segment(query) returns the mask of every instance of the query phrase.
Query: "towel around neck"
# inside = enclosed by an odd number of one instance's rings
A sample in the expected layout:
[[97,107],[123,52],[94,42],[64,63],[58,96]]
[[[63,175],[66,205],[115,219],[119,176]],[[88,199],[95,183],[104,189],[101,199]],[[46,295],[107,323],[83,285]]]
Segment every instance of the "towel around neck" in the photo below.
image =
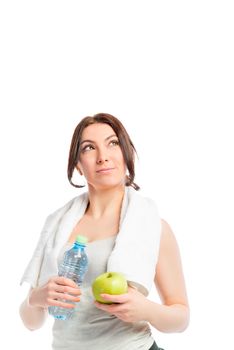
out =
[[[122,272],[128,280],[129,285],[136,286],[144,295],[148,295],[153,283],[154,279],[159,250],[161,231],[161,222],[156,205],[152,199],[143,196],[131,187],[125,187],[125,192],[122,204],[120,217],[119,232],[117,236],[113,250],[108,260],[107,267],[107,271],[111,271]],[[21,283],[28,282],[33,288],[45,284],[51,276],[57,275],[58,271],[57,261],[59,253],[63,246],[68,240],[71,232],[77,222],[81,219],[84,214],[88,204],[88,192],[86,192],[69,201],[69,202],[47,217],[36,248],[28,265],[21,279]]]

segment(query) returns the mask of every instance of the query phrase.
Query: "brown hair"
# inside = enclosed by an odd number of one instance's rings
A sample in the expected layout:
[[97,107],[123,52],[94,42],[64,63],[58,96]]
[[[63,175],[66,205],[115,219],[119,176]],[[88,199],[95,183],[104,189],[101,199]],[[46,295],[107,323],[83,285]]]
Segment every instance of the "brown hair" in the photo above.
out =
[[75,168],[78,162],[80,154],[80,145],[82,133],[85,128],[92,124],[99,123],[104,123],[110,125],[118,137],[120,146],[122,151],[125,163],[130,174],[127,177],[125,185],[128,186],[132,186],[135,190],[139,190],[140,188],[134,181],[135,176],[134,157],[137,153],[135,148],[126,130],[121,122],[115,117],[109,114],[105,113],[99,113],[92,116],[88,116],[82,119],[76,127],[73,134],[70,147],[67,172],[69,183],[75,187],[80,188],[85,187],[82,185],[75,185],[72,181],[72,176]]

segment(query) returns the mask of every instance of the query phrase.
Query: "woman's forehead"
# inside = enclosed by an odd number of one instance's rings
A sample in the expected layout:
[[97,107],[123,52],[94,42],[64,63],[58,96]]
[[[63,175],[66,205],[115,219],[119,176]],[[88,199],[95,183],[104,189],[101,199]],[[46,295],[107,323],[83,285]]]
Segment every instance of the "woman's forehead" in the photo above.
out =
[[87,138],[87,137],[91,139],[92,138],[94,139],[98,137],[105,138],[110,136],[111,135],[116,135],[116,134],[110,125],[103,123],[96,123],[88,126],[83,130],[82,135],[82,140]]

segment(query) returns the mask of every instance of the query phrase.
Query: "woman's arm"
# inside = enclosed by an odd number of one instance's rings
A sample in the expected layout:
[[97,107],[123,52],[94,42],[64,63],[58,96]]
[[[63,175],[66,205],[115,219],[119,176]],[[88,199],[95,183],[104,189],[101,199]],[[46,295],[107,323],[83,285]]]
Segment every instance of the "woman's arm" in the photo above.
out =
[[155,284],[158,290],[163,303],[162,305],[148,299],[136,289],[129,287],[128,293],[121,295],[116,295],[102,294],[101,296],[108,301],[111,301],[118,304],[105,305],[95,302],[95,305],[100,309],[114,315],[125,322],[135,322],[143,320],[147,321],[155,328],[162,332],[181,332],[185,330],[189,322],[189,309],[185,285],[182,268],[179,251],[176,240],[169,225],[162,219],[162,231],[159,254],[158,263],[156,269],[155,280]]
[[45,321],[47,317],[48,313],[47,309],[42,307],[37,306],[33,306],[30,304],[30,300],[31,294],[35,292],[35,290],[31,288],[29,292],[27,297],[20,306],[20,316],[26,328],[30,330],[35,330],[41,328]]
[[163,304],[162,305],[149,301],[147,306],[148,312],[148,320],[154,327],[163,332],[179,332],[183,331],[187,328],[189,321],[189,307],[182,267],[179,249],[174,235],[170,227],[166,221],[162,220],[162,231],[159,255],[155,277],[155,283]]
[[[20,309],[20,315],[23,322],[26,327],[30,330],[35,330],[39,328],[43,325],[48,314],[48,306],[56,306],[66,308],[74,308],[75,306],[73,303],[80,301],[79,295],[81,294],[79,287],[70,279],[63,277],[56,276],[51,278],[50,278],[48,282],[44,285],[40,287],[34,288],[30,290],[28,296],[25,301],[21,304]],[[70,300],[72,303],[69,303]]]

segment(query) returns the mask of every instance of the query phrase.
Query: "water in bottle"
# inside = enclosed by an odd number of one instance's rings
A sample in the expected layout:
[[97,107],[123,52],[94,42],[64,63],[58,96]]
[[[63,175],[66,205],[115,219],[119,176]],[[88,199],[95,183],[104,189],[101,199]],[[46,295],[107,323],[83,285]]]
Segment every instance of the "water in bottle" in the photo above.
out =
[[[81,286],[86,272],[88,267],[88,260],[87,255],[85,249],[87,242],[87,238],[84,236],[78,235],[72,248],[65,252],[63,260],[59,267],[58,275],[61,276],[72,279],[78,286]],[[56,319],[62,320],[66,320],[70,318],[74,312],[75,308],[70,309],[54,306],[50,306],[48,309],[50,314]],[[70,301],[66,301],[64,302],[73,303]]]

